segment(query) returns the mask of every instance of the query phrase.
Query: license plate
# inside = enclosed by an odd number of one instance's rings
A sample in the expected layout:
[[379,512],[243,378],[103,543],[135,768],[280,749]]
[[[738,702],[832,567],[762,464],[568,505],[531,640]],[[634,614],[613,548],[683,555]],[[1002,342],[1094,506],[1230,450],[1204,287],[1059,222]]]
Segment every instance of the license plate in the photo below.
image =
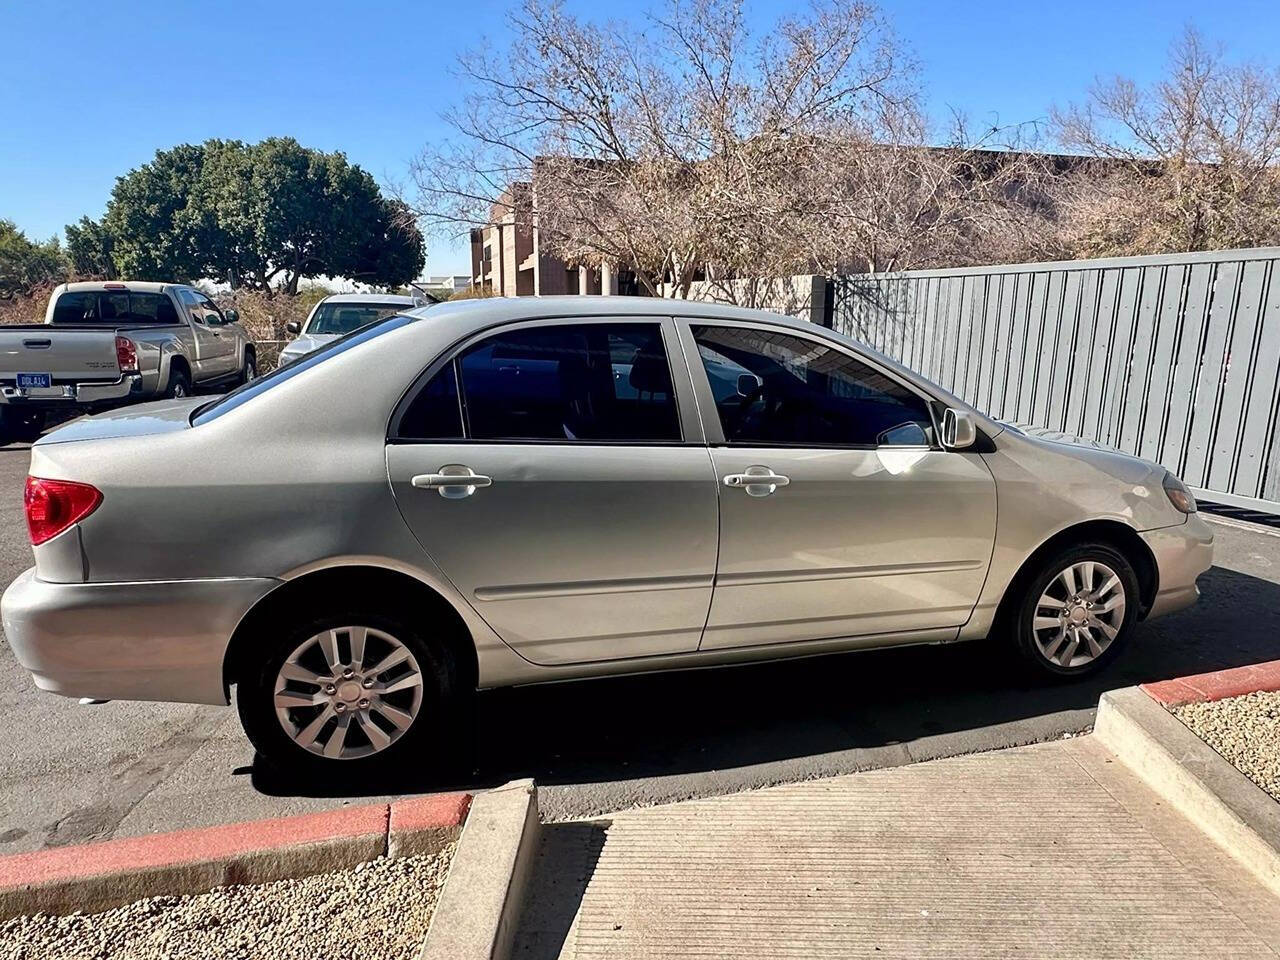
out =
[[26,389],[33,388],[47,388],[51,387],[51,374],[47,373],[19,373],[17,376],[17,387]]

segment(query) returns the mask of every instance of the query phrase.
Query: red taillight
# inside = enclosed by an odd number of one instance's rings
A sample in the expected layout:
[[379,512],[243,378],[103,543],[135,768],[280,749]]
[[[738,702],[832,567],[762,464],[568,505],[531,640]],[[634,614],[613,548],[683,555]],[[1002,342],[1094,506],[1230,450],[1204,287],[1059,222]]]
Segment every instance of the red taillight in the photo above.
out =
[[135,371],[138,366],[136,345],[127,337],[116,335],[115,343],[118,365],[122,371]]
[[54,480],[28,476],[26,482],[24,503],[31,544],[36,545],[44,543],[92,513],[103,500],[101,492],[91,485],[63,480]]

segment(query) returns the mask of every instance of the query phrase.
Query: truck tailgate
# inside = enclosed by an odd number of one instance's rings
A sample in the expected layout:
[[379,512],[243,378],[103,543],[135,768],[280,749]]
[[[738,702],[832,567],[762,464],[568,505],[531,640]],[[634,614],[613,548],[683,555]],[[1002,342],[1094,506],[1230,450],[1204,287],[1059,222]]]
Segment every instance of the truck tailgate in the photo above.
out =
[[19,374],[49,374],[52,385],[76,382],[112,382],[120,378],[115,342],[116,334],[113,328],[82,329],[51,325],[29,325],[19,328],[0,327],[0,381],[12,386]]

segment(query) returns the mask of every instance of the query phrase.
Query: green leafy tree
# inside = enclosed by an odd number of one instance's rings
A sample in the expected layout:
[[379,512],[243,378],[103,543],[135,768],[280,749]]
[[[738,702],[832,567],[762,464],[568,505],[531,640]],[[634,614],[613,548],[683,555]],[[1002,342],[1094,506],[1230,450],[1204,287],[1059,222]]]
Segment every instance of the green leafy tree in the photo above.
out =
[[154,160],[117,179],[104,219],[104,226],[111,239],[113,259],[119,276],[142,280],[192,280],[200,273],[200,263],[193,245],[188,207],[204,167],[205,150],[203,146],[181,145],[168,151],[157,152]]
[[200,277],[261,289],[277,286],[294,295],[300,280],[329,274],[392,287],[418,275],[425,261],[422,238],[402,205],[383,197],[374,179],[339,152],[329,153],[306,148],[291,138],[270,138],[257,144],[212,139],[199,146],[185,145],[157,153],[155,160],[118,179],[104,222],[118,274],[145,279],[192,279]]
[[112,256],[113,240],[101,221],[95,221],[84,215],[78,223],[65,225],[66,253],[72,271],[76,276],[116,279],[115,265]]
[[55,238],[42,243],[32,241],[10,220],[0,220],[0,299],[8,299],[29,294],[42,285],[62,280],[65,276],[67,264],[59,243]]

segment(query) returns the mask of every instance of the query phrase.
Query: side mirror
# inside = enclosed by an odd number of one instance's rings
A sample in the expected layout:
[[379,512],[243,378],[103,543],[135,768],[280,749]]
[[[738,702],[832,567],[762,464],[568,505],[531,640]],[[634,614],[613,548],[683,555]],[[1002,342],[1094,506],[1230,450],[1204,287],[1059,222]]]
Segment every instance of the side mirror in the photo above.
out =
[[763,384],[762,379],[755,374],[747,373],[738,375],[736,383],[736,391],[739,396],[745,398],[754,398],[759,392]]
[[942,423],[942,444],[944,448],[954,450],[963,450],[972,447],[977,439],[977,428],[971,416],[968,412],[952,408],[947,408],[944,413]]
[[239,322],[239,315],[237,310],[233,309],[228,309],[224,311],[224,316],[227,323],[234,323]]
[[286,330],[289,334],[298,335],[300,332],[300,323],[297,321],[289,321],[286,325]]

